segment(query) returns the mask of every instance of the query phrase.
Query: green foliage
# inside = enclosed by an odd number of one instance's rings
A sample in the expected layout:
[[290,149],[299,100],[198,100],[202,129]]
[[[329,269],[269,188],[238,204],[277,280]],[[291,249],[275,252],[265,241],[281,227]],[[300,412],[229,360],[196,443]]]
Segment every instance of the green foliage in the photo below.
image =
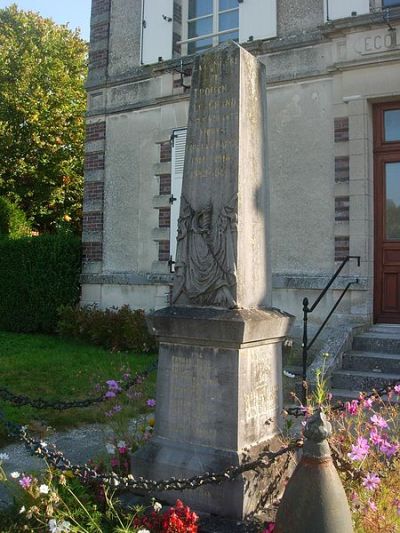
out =
[[0,239],[0,329],[18,332],[51,332],[55,330],[57,319],[57,308],[61,306],[76,303],[79,297],[80,253],[80,240],[72,234],[45,235],[33,238],[11,239]]
[[31,235],[31,228],[26,218],[25,213],[9,200],[4,197],[0,197],[0,237],[18,238]]
[[[0,386],[6,386],[16,394],[22,394],[31,398],[43,398],[50,401],[57,400],[79,400],[95,397],[107,390],[106,380],[124,381],[129,373],[131,377],[148,369],[156,359],[154,355],[130,352],[118,353],[111,353],[99,347],[54,335],[13,333],[0,331],[0,359],[1,373]],[[7,403],[0,407],[11,421],[23,424],[33,422],[32,430],[41,434],[43,439],[47,439],[46,433],[41,433],[49,426],[58,430],[93,423],[120,424],[125,432],[126,424],[133,418],[137,419],[141,413],[148,413],[149,409],[145,404],[145,399],[154,397],[156,372],[153,372],[140,387],[135,386],[135,395],[130,399],[126,393],[120,395],[103,403],[84,408],[61,411],[51,409],[37,410],[28,405],[17,407]],[[123,410],[111,418],[105,415],[116,403],[121,404]],[[6,442],[5,431],[0,423],[0,449]]]
[[22,208],[32,222],[35,229],[47,231],[56,229],[61,222],[70,218],[75,227],[79,226],[81,211],[83,176],[84,115],[86,104],[84,85],[86,74],[87,45],[78,34],[32,12],[20,11],[13,5],[0,11],[0,195],[5,195]]
[[87,341],[113,351],[122,351],[131,350],[147,352],[156,350],[156,340],[148,331],[143,310],[131,310],[128,305],[117,309],[112,308],[104,310],[99,309],[94,306],[78,307],[66,306],[60,310],[60,320],[58,326],[60,334]]

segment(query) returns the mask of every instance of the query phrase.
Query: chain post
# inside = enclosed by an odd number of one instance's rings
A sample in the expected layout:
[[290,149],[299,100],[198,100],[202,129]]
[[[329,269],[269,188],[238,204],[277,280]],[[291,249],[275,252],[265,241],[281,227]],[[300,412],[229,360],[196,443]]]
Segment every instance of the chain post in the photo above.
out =
[[302,404],[305,406],[307,402],[307,370],[308,348],[307,349],[308,342],[308,321],[309,305],[309,301],[306,296],[303,300],[303,330],[302,353]]

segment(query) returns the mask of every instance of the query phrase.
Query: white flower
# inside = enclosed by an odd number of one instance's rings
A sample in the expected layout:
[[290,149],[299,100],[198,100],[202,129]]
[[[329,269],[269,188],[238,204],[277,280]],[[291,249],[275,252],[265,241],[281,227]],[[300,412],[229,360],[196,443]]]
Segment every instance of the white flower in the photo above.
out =
[[162,508],[162,504],[158,502],[155,501],[153,504],[154,511],[156,512],[160,512]]
[[147,529],[141,529],[136,533],[149,533],[151,532]]
[[63,521],[58,524],[57,525],[57,521],[54,519],[50,519],[48,523],[49,529],[51,533],[62,533],[70,531],[71,525],[68,521]]
[[121,440],[117,443],[117,448],[126,448],[127,446],[125,441]]
[[19,514],[23,514],[26,510],[25,506],[22,506],[19,511]]
[[48,485],[44,484],[41,484],[39,488],[39,492],[42,494],[47,494],[49,493],[49,489]]
[[16,471],[15,471],[11,473],[10,474],[11,478],[16,479],[18,479],[20,477],[20,473]]
[[116,450],[116,448],[113,444],[109,443],[108,442],[105,446],[108,453],[111,455],[115,454]]
[[296,377],[295,374],[288,372],[290,371],[284,370],[283,372],[284,376],[288,377],[289,378],[294,379]]
[[3,461],[8,461],[10,458],[8,454],[6,453],[0,453],[0,461],[5,462]]

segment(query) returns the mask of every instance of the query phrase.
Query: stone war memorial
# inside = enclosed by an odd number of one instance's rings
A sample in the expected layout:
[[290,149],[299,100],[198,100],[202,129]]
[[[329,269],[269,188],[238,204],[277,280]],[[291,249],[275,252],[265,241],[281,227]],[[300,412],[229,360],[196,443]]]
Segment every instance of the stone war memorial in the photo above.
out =
[[[185,158],[172,306],[155,312],[150,318],[151,328],[160,340],[155,438],[133,456],[133,474],[156,480],[171,477],[188,477],[205,472],[218,472],[232,465],[239,465],[245,458],[254,458],[267,446],[274,447],[282,408],[281,363],[282,342],[290,327],[292,316],[270,307],[271,275],[269,264],[268,182],[267,178],[265,68],[256,58],[233,42],[209,51],[195,60],[189,116],[188,141]],[[241,479],[178,494],[190,505],[197,510],[241,519],[256,510],[263,489],[268,483],[268,470],[259,478],[249,472]],[[178,493],[162,493],[163,500],[175,501]]]

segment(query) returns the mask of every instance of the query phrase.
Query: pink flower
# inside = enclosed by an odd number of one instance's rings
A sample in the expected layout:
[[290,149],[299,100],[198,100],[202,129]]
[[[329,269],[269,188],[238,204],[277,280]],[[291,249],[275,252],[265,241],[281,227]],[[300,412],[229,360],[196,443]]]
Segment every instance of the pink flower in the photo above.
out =
[[388,428],[388,425],[385,419],[379,415],[375,414],[370,419],[370,420],[374,425],[383,429]]
[[363,403],[366,408],[371,409],[373,405],[374,400],[372,398],[368,398],[364,400],[363,399]]
[[399,449],[399,445],[383,439],[379,446],[380,451],[385,454],[388,459],[389,459],[398,452]]
[[19,483],[23,489],[27,490],[31,485],[32,483],[32,478],[29,476],[23,476],[19,481]]
[[146,401],[146,405],[149,407],[155,407],[156,403],[156,400],[154,399],[149,399]]
[[346,402],[345,405],[345,409],[348,414],[353,415],[357,414],[359,406],[359,404],[357,400],[352,400],[350,404],[350,402]]
[[128,452],[128,448],[126,447],[122,447],[118,448],[119,453],[122,455],[127,453]]
[[368,503],[368,507],[369,507],[371,511],[376,512],[378,510],[376,505],[374,501],[370,499],[369,499],[367,503]]
[[116,458],[112,458],[111,461],[111,465],[112,467],[116,467],[119,466],[119,460]]
[[275,523],[271,522],[269,524],[268,522],[266,529],[262,532],[265,533],[272,533],[275,529]]
[[366,439],[362,437],[358,437],[356,445],[352,445],[352,450],[348,454],[349,458],[354,461],[362,461],[368,454],[370,447],[367,440]]
[[384,439],[383,438],[378,431],[376,427],[373,427],[371,431],[370,432],[370,439],[373,444],[377,446],[378,446],[382,443]]
[[379,477],[376,474],[372,473],[368,473],[363,479],[363,486],[368,490],[375,490],[379,485],[381,481]]
[[106,383],[108,387],[109,391],[112,391],[116,393],[121,391],[121,388],[116,380],[107,380]]
[[400,384],[398,384],[394,386],[394,390],[396,393],[396,394],[400,395]]

